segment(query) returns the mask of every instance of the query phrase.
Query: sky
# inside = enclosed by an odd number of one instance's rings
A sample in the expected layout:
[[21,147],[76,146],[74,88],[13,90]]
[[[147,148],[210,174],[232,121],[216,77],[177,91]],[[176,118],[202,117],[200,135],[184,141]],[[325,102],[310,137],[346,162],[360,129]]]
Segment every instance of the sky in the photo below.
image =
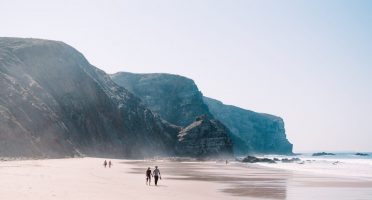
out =
[[193,79],[205,96],[211,97],[228,104],[259,112],[270,113],[284,118],[287,137],[294,145],[294,152],[311,151],[372,151],[372,1],[364,0],[310,0],[306,1],[246,0],[113,0],[32,0],[0,0],[0,36],[42,38],[62,41],[74,47],[85,55],[90,63],[110,73],[124,71],[144,73],[163,72],[182,75]]

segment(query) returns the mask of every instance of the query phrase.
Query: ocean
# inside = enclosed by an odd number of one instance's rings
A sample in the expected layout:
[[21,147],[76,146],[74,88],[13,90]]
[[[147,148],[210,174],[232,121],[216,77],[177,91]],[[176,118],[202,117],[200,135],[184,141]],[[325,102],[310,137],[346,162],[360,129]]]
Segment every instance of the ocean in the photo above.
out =
[[281,162],[273,163],[256,163],[259,165],[274,168],[293,171],[311,173],[321,175],[338,176],[354,178],[369,180],[372,180],[372,152],[365,153],[369,156],[363,156],[355,155],[355,152],[343,152],[341,153],[333,153],[336,155],[316,156],[312,156],[312,153],[304,153],[299,155],[289,156],[275,155],[257,156],[259,157],[272,158],[270,159],[277,158],[281,159],[286,158],[299,158],[302,160],[291,163],[285,163]]

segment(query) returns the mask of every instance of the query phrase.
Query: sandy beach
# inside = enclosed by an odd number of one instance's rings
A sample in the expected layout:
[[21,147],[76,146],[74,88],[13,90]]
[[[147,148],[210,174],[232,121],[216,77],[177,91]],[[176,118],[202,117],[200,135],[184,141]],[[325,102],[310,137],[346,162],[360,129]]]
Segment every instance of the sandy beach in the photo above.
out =
[[[0,199],[14,200],[35,199],[43,200],[48,199],[71,199],[75,200],[88,199],[92,200],[99,199],[129,199],[133,200],[146,199],[187,199],[200,200],[211,199],[215,200],[222,199],[343,199],[372,199],[372,181],[368,180],[309,174],[287,171],[264,167],[252,164],[246,164],[231,162],[227,165],[223,162],[184,162],[164,160],[153,161],[149,160],[113,160],[113,168],[104,168],[102,164],[104,160],[103,158],[73,158],[69,159],[30,160],[18,161],[0,161]],[[152,169],[155,165],[159,166],[163,177],[158,186],[146,186],[144,172],[149,165]]]

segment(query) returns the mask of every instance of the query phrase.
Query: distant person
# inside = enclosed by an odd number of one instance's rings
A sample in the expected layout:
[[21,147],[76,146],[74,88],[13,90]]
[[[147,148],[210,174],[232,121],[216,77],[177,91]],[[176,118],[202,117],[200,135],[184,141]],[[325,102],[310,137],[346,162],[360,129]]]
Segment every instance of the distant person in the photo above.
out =
[[156,187],[159,179],[159,176],[161,180],[161,178],[160,169],[159,171],[158,166],[155,166],[155,170],[153,172],[154,177],[155,181],[155,185]]
[[148,167],[148,169],[146,171],[146,185],[150,185],[151,183],[151,179],[152,173],[150,167]]
[[225,164],[226,162],[226,166],[228,164],[228,160],[226,160]]
[[106,159],[103,164],[106,169],[107,163]]
[[112,165],[113,165],[111,161],[111,159],[108,164],[109,166],[110,169]]

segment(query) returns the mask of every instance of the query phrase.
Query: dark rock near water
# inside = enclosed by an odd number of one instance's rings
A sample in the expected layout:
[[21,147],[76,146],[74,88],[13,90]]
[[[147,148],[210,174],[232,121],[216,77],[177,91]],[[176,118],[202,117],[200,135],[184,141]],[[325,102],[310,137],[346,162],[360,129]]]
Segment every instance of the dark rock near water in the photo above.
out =
[[230,130],[232,134],[231,138],[232,138],[234,145],[234,151],[236,154],[257,153],[261,153],[292,154],[293,145],[288,141],[286,137],[283,118],[267,114],[258,113],[233,106],[223,104],[219,101],[210,98],[204,97],[204,101],[208,106],[210,111],[214,117],[226,125]]
[[267,158],[260,158],[253,156],[247,156],[240,161],[242,162],[255,163],[259,162],[274,163],[279,162],[288,163],[299,162],[302,160],[299,158],[285,158],[281,159],[275,158],[271,159]]
[[287,159],[289,158],[283,158],[281,161],[284,163],[291,163],[301,161],[301,159],[299,158],[293,158]]
[[312,156],[332,156],[336,154],[331,153],[321,152],[317,152],[319,153],[313,153]]
[[368,156],[370,154],[362,153],[357,153],[354,155],[361,156]]
[[176,146],[176,153],[194,157],[221,156],[232,156],[232,144],[228,135],[228,129],[221,123],[217,120],[211,119],[205,115],[198,118],[193,123],[186,127],[181,130],[178,136],[178,143]]
[[244,158],[243,157],[242,162],[251,163],[263,162],[266,163],[277,163],[273,160],[268,158],[258,158],[254,156],[248,156]]

